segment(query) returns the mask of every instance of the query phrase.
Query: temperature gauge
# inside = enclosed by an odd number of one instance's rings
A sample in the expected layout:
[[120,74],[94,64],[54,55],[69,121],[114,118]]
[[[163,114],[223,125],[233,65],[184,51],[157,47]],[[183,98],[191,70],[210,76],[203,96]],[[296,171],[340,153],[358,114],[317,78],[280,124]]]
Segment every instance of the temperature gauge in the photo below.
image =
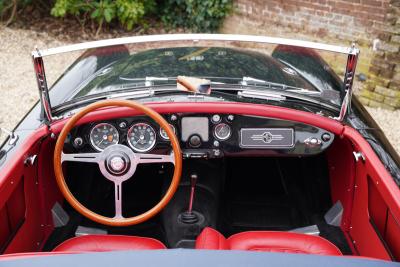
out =
[[[161,127],[160,128],[160,135],[163,139],[168,140],[169,140],[169,138],[165,130]],[[171,129],[172,129],[175,134],[176,134],[176,130],[174,126],[170,124],[169,125]]]

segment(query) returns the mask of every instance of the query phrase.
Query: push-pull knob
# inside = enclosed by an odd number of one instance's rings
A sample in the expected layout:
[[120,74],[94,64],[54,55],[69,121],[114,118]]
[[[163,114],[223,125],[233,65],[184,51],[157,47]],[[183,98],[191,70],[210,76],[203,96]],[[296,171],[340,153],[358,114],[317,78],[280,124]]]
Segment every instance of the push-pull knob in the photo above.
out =
[[202,141],[201,140],[200,136],[196,135],[192,135],[189,139],[189,145],[194,148],[196,148],[200,146]]

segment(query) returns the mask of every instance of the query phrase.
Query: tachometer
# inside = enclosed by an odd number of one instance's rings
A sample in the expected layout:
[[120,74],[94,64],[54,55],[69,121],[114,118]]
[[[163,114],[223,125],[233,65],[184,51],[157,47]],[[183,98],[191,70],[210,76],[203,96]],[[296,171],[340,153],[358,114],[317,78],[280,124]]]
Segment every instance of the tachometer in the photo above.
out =
[[130,129],[129,128],[127,137],[129,145],[133,148],[131,149],[133,149],[138,152],[146,152],[150,150],[155,146],[156,140],[156,134],[154,130],[151,126],[146,123],[137,123],[133,125],[132,125]]
[[90,142],[93,147],[94,148],[99,151],[102,151],[109,146],[114,144],[118,144],[119,142],[119,134],[117,129],[112,125],[108,123],[99,123],[92,128],[90,134]]

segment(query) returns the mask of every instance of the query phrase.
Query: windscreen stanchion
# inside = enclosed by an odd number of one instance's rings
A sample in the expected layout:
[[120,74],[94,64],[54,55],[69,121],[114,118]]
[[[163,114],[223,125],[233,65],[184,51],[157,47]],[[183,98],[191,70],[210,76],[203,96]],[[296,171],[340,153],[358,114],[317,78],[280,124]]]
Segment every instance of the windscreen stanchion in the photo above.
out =
[[53,120],[53,116],[52,116],[50,100],[48,88],[47,83],[44,66],[43,59],[40,54],[39,50],[36,51],[36,53],[32,53],[32,56],[34,67],[36,78],[38,84],[40,101],[41,101],[42,108],[44,112],[45,118],[47,123],[51,123]]
[[354,79],[358,56],[359,54],[359,50],[355,48],[355,44],[353,44],[352,47],[353,51],[351,51],[348,55],[345,74],[344,77],[344,83],[343,85],[345,94],[342,103],[339,116],[335,118],[335,119],[339,121],[343,121],[347,113],[351,106],[352,93],[353,93],[352,87]]

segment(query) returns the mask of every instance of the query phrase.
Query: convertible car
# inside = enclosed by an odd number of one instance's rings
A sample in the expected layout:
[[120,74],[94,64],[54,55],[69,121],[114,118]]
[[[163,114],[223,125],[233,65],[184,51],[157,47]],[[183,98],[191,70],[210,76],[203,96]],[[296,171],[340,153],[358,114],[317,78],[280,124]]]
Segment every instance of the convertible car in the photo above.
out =
[[[259,36],[207,34],[177,34],[131,37],[91,42],[44,50],[35,49],[32,54],[40,100],[12,131],[1,129],[7,137],[0,149],[0,263],[4,266],[133,266],[214,266],[398,266],[400,259],[400,159],[380,129],[356,98],[352,97],[356,66],[359,51],[355,46],[345,47],[286,39]],[[80,55],[52,85],[46,77],[44,62],[69,54]],[[330,59],[343,63],[342,79],[327,64]]]

